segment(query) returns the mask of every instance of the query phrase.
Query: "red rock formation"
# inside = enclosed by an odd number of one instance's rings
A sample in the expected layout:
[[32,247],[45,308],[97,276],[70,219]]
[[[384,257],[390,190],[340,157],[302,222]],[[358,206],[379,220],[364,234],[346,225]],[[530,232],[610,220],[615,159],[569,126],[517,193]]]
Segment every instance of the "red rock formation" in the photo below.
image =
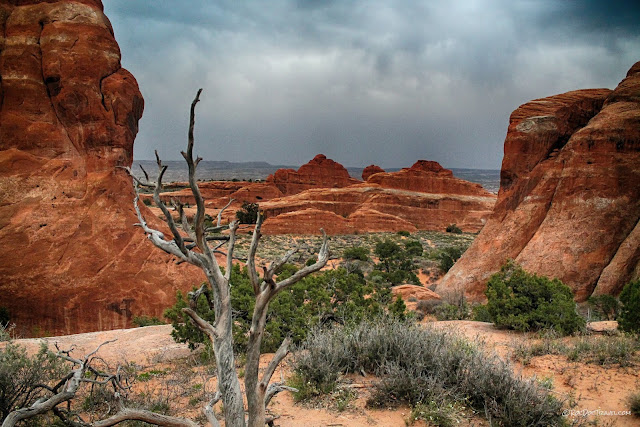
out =
[[474,243],[443,279],[437,290],[461,287],[475,300],[482,300],[487,279],[508,258],[513,258],[529,271],[551,277],[557,277],[572,288],[578,301],[583,301],[593,293],[619,294],[621,287],[639,273],[640,249],[639,221],[640,217],[640,63],[636,63],[614,92],[604,89],[576,91],[533,101],[521,106],[512,114],[506,139],[499,196],[494,212]]
[[0,224],[0,306],[7,307],[23,335],[43,333],[61,334],[130,326],[132,315],[145,314],[161,315],[162,309],[172,302],[177,288],[185,289],[201,280],[189,270],[189,277],[180,273],[186,271],[151,246],[134,223],[138,222],[132,206],[133,194],[130,178],[115,166],[131,164],[133,143],[143,108],[143,100],[134,77],[120,65],[120,53],[107,17],[103,14],[101,1],[25,1],[0,3]]
[[[381,187],[369,182],[342,188],[308,190],[298,194],[268,201],[260,205],[267,217],[263,230],[267,233],[276,234],[278,229],[286,229],[286,233],[295,233],[301,230],[308,230],[307,225],[300,222],[304,217],[286,216],[290,222],[289,227],[268,225],[275,222],[280,223],[285,220],[280,215],[308,209],[330,212],[340,217],[340,225],[346,220],[350,228],[358,232],[433,230],[444,230],[448,224],[457,223],[464,231],[478,231],[483,225],[485,219],[489,216],[495,200],[495,195],[473,196],[450,194],[433,194],[407,191]],[[329,234],[341,234],[345,226],[341,225],[333,233],[325,226]],[[320,227],[316,227],[311,233],[318,233]]]
[[363,181],[367,181],[370,176],[375,174],[378,173],[385,172],[385,170],[378,166],[373,164],[364,168],[363,172],[362,173],[362,177]]
[[378,184],[383,187],[417,192],[437,194],[449,194],[490,197],[490,193],[479,184],[467,181],[454,177],[452,171],[445,169],[439,164],[433,161],[419,160],[412,167],[402,169],[401,171],[388,173],[378,173],[368,178],[367,182],[374,184]]
[[348,186],[359,182],[358,180],[350,177],[348,171],[340,164],[332,160],[321,154],[319,154],[306,164],[302,166],[296,171],[292,169],[279,169],[274,174],[269,176],[266,181],[273,184],[285,195],[292,195],[311,188],[335,188]]
[[407,301],[411,298],[414,298],[418,300],[440,300],[441,298],[439,295],[429,289],[422,286],[412,285],[405,284],[393,287],[392,292],[394,296],[400,296],[403,300]]

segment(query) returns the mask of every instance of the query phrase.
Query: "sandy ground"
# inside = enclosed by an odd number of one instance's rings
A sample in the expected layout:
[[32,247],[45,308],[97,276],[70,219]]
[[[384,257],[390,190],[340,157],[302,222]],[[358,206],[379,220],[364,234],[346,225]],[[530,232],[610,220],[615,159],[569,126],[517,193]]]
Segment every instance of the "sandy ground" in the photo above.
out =
[[[515,370],[525,375],[553,381],[553,392],[573,405],[568,411],[573,411],[574,419],[579,419],[582,412],[591,411],[589,421],[605,426],[640,426],[640,419],[627,415],[607,415],[607,411],[628,411],[625,401],[628,394],[640,387],[640,375],[637,367],[602,366],[577,362],[568,362],[564,356],[547,355],[533,358],[526,367],[515,362]],[[190,352],[186,345],[175,343],[170,335],[171,325],[163,325],[123,330],[98,332],[40,339],[29,339],[15,340],[35,353],[43,341],[51,348],[74,349],[72,354],[78,357],[92,351],[103,342],[115,339],[116,341],[103,346],[98,353],[111,365],[126,360],[150,369],[162,368],[189,357]],[[281,415],[275,425],[312,427],[319,426],[404,426],[410,411],[407,407],[390,410],[373,410],[364,406],[367,384],[375,378],[353,377],[351,387],[360,395],[345,411],[339,412],[333,409],[304,407],[296,404],[288,393],[282,393],[275,398],[271,406],[272,413]],[[466,321],[431,322],[425,326],[457,331],[471,339],[483,341],[489,351],[495,351],[503,358],[510,358],[514,345],[520,340],[536,339],[531,335],[496,329],[489,323]],[[478,420],[466,420],[463,425],[487,425]],[[281,376],[285,378],[289,372],[285,367],[273,377]],[[270,360],[270,355],[264,355],[264,365]],[[213,388],[215,383],[205,383],[205,387]]]

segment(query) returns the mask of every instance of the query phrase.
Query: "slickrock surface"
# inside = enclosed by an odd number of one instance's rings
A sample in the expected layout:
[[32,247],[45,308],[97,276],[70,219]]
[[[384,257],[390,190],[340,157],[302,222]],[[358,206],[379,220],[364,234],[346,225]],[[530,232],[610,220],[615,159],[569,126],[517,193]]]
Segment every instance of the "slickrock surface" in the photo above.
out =
[[144,103],[135,78],[120,65],[120,53],[110,22],[104,14],[101,1],[40,1],[0,2],[0,259],[0,306],[7,307],[21,335],[63,334],[131,326],[132,316],[144,314],[160,315],[162,309],[172,302],[177,288],[187,289],[200,281],[199,273],[177,265],[147,242],[141,230],[133,226],[137,221],[133,207],[133,188],[126,173],[115,167],[131,165],[133,144]]
[[483,300],[487,279],[510,257],[530,272],[558,278],[572,288],[578,301],[583,301],[593,294],[617,294],[626,283],[640,274],[640,63],[636,63],[615,90],[601,89],[575,91],[529,102],[512,113],[505,143],[505,155],[502,166],[500,191],[494,212],[474,243],[443,279],[437,290],[463,288],[473,300]]

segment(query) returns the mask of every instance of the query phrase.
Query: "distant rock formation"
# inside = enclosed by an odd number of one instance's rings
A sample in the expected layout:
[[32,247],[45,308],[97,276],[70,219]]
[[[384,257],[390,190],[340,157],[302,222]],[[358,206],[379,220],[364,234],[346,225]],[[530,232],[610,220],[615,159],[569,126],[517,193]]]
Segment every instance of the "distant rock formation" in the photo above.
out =
[[491,193],[486,190],[479,184],[467,181],[454,177],[452,171],[444,168],[438,163],[434,161],[420,160],[409,168],[405,168],[398,172],[384,173],[378,173],[368,178],[367,183],[378,184],[383,187],[424,193],[439,194],[449,194],[464,195],[486,197],[491,197]]
[[137,221],[132,202],[134,197],[130,178],[115,166],[131,165],[134,139],[144,104],[135,78],[120,65],[120,51],[100,1],[34,1],[0,2],[0,260],[0,306],[7,308],[21,335],[62,334],[131,326],[132,316],[144,314],[160,316],[164,308],[173,301],[176,289],[187,289],[201,279],[149,245],[141,231],[133,226]]
[[473,300],[483,300],[487,279],[510,257],[531,272],[560,279],[572,288],[578,301],[583,301],[593,294],[618,294],[625,283],[640,275],[640,62],[635,64],[615,90],[601,89],[575,91],[529,102],[513,112],[506,137],[499,195],[495,210],[477,239],[443,279],[438,288],[439,293],[453,287],[463,289]]
[[266,182],[274,185],[285,195],[292,195],[308,189],[317,188],[334,188],[345,187],[359,182],[357,179],[351,178],[346,168],[340,164],[327,158],[324,154],[319,154],[306,164],[302,166],[296,171],[292,169],[280,169],[268,177]]
[[370,176],[366,182],[340,188],[322,188],[310,189],[294,195],[273,199],[259,205],[267,217],[262,230],[268,234],[293,233],[318,233],[321,225],[328,234],[344,234],[358,232],[437,230],[444,231],[448,225],[455,223],[465,231],[475,232],[481,229],[492,210],[497,197],[478,185],[454,177],[451,171],[443,168],[436,162],[419,161],[413,166],[394,173],[381,172]]
[[379,166],[375,165],[372,164],[364,168],[361,176],[362,176],[363,181],[367,181],[370,176],[375,174],[377,173],[384,172],[386,171]]

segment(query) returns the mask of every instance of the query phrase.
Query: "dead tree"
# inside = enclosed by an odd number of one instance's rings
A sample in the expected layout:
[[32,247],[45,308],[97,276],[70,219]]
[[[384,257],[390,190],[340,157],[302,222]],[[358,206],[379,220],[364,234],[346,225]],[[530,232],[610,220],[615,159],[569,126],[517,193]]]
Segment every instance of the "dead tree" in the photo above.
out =
[[[274,395],[289,388],[280,383],[270,383],[276,368],[288,353],[289,340],[285,339],[260,379],[258,370],[261,344],[264,333],[268,306],[278,293],[326,265],[329,255],[327,237],[323,230],[323,238],[317,261],[312,265],[303,268],[285,280],[277,281],[275,276],[280,268],[296,253],[296,249],[287,252],[281,259],[264,266],[262,277],[257,273],[255,258],[261,234],[262,215],[258,215],[246,263],[256,301],[249,335],[244,379],[248,418],[246,417],[241,386],[235,367],[235,357],[233,349],[232,324],[233,320],[230,293],[231,279],[238,222],[233,220],[228,226],[228,239],[211,247],[210,242],[220,242],[208,237],[204,226],[205,214],[205,202],[196,183],[196,169],[202,158],[193,158],[195,111],[202,89],[199,89],[191,105],[187,150],[181,153],[188,164],[189,186],[196,203],[196,212],[192,222],[187,217],[180,204],[176,204],[179,219],[177,224],[167,207],[160,198],[163,176],[167,167],[163,165],[157,153],[158,179],[153,185],[145,171],[145,179],[138,179],[128,170],[134,181],[136,192],[134,204],[141,227],[155,246],[172,255],[201,269],[208,281],[194,292],[189,293],[190,308],[183,309],[198,328],[206,334],[213,344],[218,378],[218,393],[205,409],[206,417],[213,426],[219,425],[213,413],[213,405],[219,400],[223,401],[225,425],[229,427],[244,426],[263,427],[267,421],[264,409]],[[152,187],[154,203],[161,209],[171,234],[169,239],[160,231],[149,227],[142,214],[138,204],[138,186]],[[215,316],[214,322],[210,323],[201,318],[195,311],[197,299],[204,295]],[[226,244],[226,267],[223,273],[214,255]]]
[[[100,427],[113,426],[125,420],[138,420],[157,425],[177,427],[198,427],[196,423],[186,419],[158,414],[147,410],[125,408],[122,398],[129,388],[122,384],[119,368],[115,373],[105,372],[96,368],[92,364],[96,359],[96,355],[100,348],[115,340],[105,342],[81,359],[71,357],[71,351],[58,350],[56,356],[72,364],[72,369],[52,387],[42,385],[38,386],[47,389],[48,393],[27,407],[17,409],[8,414],[0,427],[13,427],[19,422],[51,411],[68,425]],[[86,383],[112,387],[119,409],[116,414],[106,419],[93,423],[87,423],[76,415],[77,421],[72,420],[69,413],[59,407],[62,403],[69,402],[75,398],[81,386]]]

